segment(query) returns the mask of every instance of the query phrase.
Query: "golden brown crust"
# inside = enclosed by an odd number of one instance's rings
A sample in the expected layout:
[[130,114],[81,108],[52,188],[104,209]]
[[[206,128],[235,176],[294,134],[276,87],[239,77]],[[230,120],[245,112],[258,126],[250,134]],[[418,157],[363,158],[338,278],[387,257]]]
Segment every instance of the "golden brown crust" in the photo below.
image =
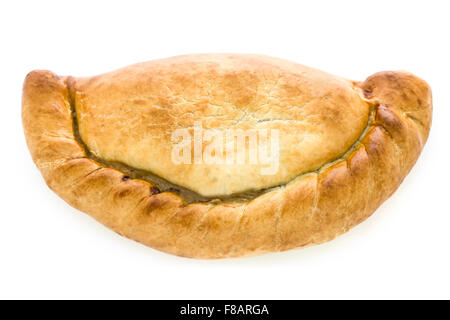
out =
[[[85,78],[71,78],[69,82],[80,135],[89,150],[100,159],[123,163],[135,168],[147,170],[175,184],[186,188],[206,197],[222,197],[244,192],[259,190],[285,184],[300,174],[315,170],[322,165],[340,157],[358,138],[367,124],[370,106],[361,96],[361,90],[356,90],[351,81],[294,63],[264,56],[223,54],[205,55],[180,56],[138,64],[95,77]],[[170,160],[173,144],[172,134],[177,130],[189,130],[191,135],[196,122],[206,129],[213,129],[224,136],[227,130],[269,130],[276,129],[279,133],[279,160],[276,174],[259,174],[267,166],[261,163],[228,164],[224,163],[176,164]],[[248,154],[249,148],[237,148],[242,156]],[[209,144],[203,143],[202,154]]]
[[186,203],[182,198],[171,192],[156,193],[149,182],[137,179],[125,179],[122,172],[104,166],[89,158],[83,148],[75,138],[66,79],[59,77],[48,71],[33,71],[27,77],[24,84],[22,116],[26,138],[32,157],[50,188],[71,205],[89,214],[105,225],[125,236],[162,251],[186,257],[207,258],[239,257],[284,250],[321,243],[333,239],[370,216],[378,206],[392,194],[415,163],[427,138],[431,122],[432,106],[430,89],[424,81],[406,72],[381,72],[370,77],[362,83],[354,83],[357,88],[361,88],[374,111],[369,127],[351,149],[342,157],[250,201],[230,203]]

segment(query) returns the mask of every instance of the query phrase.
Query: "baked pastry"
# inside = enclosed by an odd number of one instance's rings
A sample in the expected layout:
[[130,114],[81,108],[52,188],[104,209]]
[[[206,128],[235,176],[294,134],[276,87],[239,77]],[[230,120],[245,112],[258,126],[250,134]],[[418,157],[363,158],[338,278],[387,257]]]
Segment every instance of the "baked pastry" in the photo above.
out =
[[[60,77],[49,71],[34,71],[28,74],[24,82],[22,116],[27,143],[34,161],[49,187],[72,206],[88,214],[120,234],[162,251],[186,257],[205,258],[239,257],[308,246],[331,240],[367,218],[394,192],[416,161],[428,137],[432,114],[431,90],[425,82],[412,74],[401,71],[376,73],[363,82],[351,81],[284,60],[256,55],[224,54],[205,54],[181,56],[138,64],[98,76],[82,78]],[[269,174],[261,173],[267,163],[233,162],[198,162],[195,155],[185,156],[192,163],[174,161],[174,132],[180,129],[195,135],[196,126],[219,134],[229,130],[277,132],[278,149],[267,153],[277,156],[277,167]],[[249,159],[252,148],[249,139],[231,150]],[[208,147],[207,143],[199,146],[200,157]],[[223,154],[215,148],[211,155]],[[196,143],[189,140],[185,147]]]

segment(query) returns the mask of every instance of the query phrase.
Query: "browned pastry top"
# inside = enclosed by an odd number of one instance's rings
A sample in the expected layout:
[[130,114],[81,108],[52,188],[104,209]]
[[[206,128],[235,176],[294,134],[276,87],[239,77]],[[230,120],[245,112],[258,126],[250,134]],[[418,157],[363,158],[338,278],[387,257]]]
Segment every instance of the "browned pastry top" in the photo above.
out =
[[[197,55],[177,57],[139,64],[97,77],[71,80],[80,135],[91,152],[101,159],[120,162],[136,168],[147,170],[171,182],[199,193],[204,196],[225,196],[251,190],[258,190],[283,184],[304,173],[315,170],[343,155],[359,138],[368,122],[370,105],[362,96],[362,91],[350,81],[296,64],[278,59],[251,55]],[[173,146],[172,134],[176,129],[185,128],[193,132],[196,120],[206,129],[215,129],[225,136],[227,130],[274,129],[279,130],[279,169],[276,174],[260,175],[262,164],[250,164],[248,160],[243,165],[207,163],[175,164],[170,160]],[[248,144],[238,152],[249,155]]]

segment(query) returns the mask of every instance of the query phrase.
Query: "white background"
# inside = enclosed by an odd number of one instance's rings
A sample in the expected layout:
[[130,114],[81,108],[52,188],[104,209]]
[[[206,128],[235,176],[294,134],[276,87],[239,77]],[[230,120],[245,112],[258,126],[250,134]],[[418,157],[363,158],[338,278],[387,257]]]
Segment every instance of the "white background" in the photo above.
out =
[[[385,298],[450,298],[450,252],[449,131],[450,106],[449,91],[449,33],[450,29],[448,1],[307,1],[227,1],[125,1],[121,2],[109,1],[3,1],[0,6],[1,171],[0,196],[0,298],[83,298],[216,299]],[[21,87],[25,74],[34,69],[49,69],[61,75],[87,76],[105,72],[136,62],[182,54],[214,52],[257,53],[288,59],[354,80],[362,80],[376,71],[404,69],[414,73],[427,81],[433,89],[434,115],[431,135],[417,164],[396,193],[369,219],[348,233],[329,243],[311,248],[249,258],[212,261],[194,260],[167,255],[121,237],[96,222],[88,216],[72,208],[48,189],[31,159],[25,143],[21,122]]]

